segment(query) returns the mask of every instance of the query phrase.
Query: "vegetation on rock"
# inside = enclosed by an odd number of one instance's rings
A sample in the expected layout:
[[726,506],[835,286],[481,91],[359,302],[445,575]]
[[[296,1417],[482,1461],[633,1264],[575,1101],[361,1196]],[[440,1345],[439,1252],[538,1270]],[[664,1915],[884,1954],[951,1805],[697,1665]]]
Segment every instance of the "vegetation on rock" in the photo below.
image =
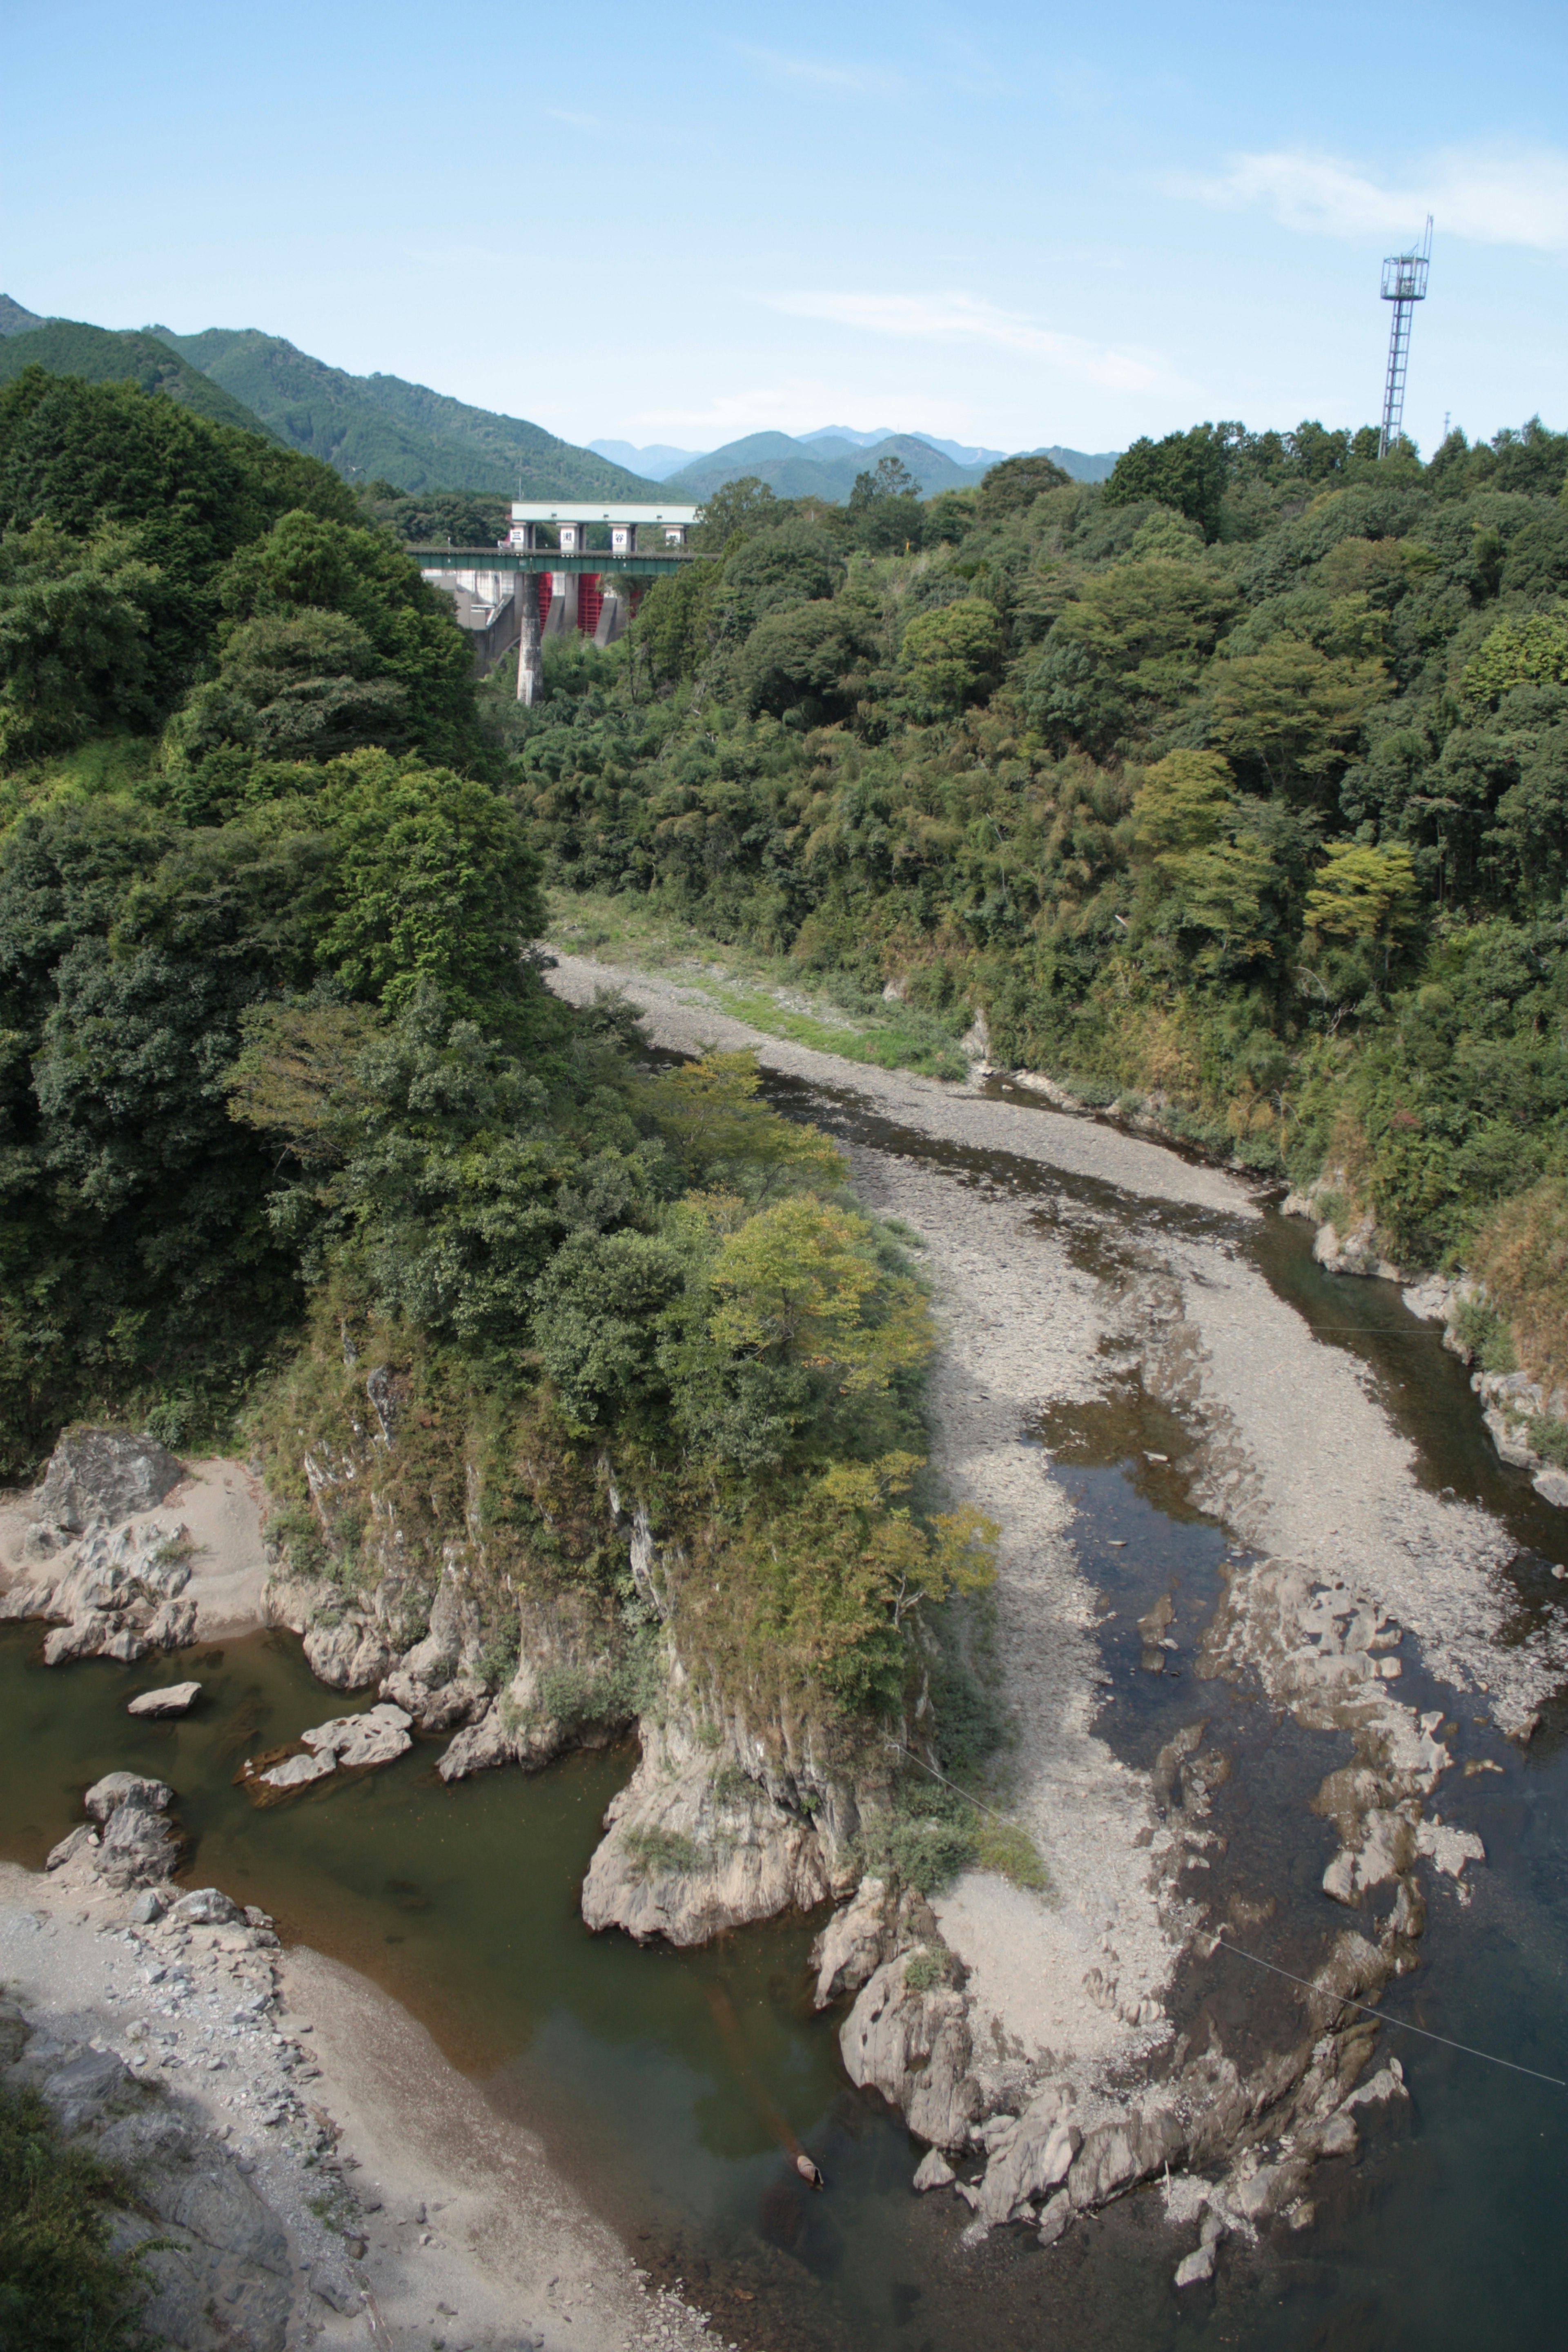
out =
[[[992,1575],[986,1523],[942,1512],[925,1481],[921,1384],[933,1339],[924,1293],[902,1241],[860,1213],[832,1144],[766,1108],[748,1056],[654,1068],[624,1005],[572,1012],[542,984],[540,862],[449,608],[325,467],[118,385],[92,386],[28,372],[0,400],[0,1031],[6,1214],[0,1253],[0,1449],[6,1475],[25,1475],[73,1415],[132,1415],[174,1444],[246,1424],[279,1507],[272,1528],[330,1633],[374,1595],[378,1633],[404,1650],[424,1638],[443,1579],[458,1564],[479,1683],[506,1685],[541,1624],[530,1708],[574,1737],[623,1723],[655,1699],[654,1628],[663,1619],[698,1713],[816,1724],[825,1753],[879,1713],[899,1719],[937,1654],[931,1615]],[[800,549],[741,572],[746,611],[794,617]],[[631,1511],[659,1554],[658,1608],[631,1567]]]

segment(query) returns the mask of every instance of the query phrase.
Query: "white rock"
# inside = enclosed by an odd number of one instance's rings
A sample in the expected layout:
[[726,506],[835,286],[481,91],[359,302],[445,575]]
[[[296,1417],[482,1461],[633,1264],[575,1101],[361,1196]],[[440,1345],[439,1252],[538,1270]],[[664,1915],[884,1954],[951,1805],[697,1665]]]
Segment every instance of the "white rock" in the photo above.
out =
[[1174,2273],[1174,2284],[1178,2289],[1211,2280],[1215,2273],[1217,2247],[1217,2241],[1202,2244],[1182,2260]]
[[172,1802],[174,1792],[167,1783],[120,1769],[102,1777],[88,1790],[83,1800],[87,1811],[100,1822],[106,1822],[121,1805],[129,1802],[153,1811],[164,1811]]
[[261,1781],[274,1789],[284,1790],[303,1786],[332,1774],[337,1768],[331,1751],[315,1755],[308,1751],[290,1758],[259,1775]]
[[329,1758],[328,1768],[359,1769],[388,1762],[405,1752],[412,1743],[409,1714],[392,1702],[382,1701],[362,1714],[332,1719],[300,1734],[303,1744],[317,1756]]
[[1073,2218],[1072,2200],[1063,2189],[1054,2197],[1041,2213],[1037,2234],[1041,2244],[1047,2247],[1055,2243],[1062,2235]]
[[1438,1871],[1457,1880],[1460,1879],[1468,1862],[1486,1863],[1484,1843],[1477,1833],[1443,1823],[1422,1822],[1416,1831],[1417,1850],[1424,1856],[1432,1860]]
[[933,2147],[929,2150],[913,2176],[912,2187],[921,2193],[952,2185],[956,2177],[952,2167],[949,2164],[940,2149]]
[[127,1711],[132,1717],[161,1717],[183,1714],[188,1711],[203,1687],[199,1681],[187,1681],[142,1694],[128,1703]]

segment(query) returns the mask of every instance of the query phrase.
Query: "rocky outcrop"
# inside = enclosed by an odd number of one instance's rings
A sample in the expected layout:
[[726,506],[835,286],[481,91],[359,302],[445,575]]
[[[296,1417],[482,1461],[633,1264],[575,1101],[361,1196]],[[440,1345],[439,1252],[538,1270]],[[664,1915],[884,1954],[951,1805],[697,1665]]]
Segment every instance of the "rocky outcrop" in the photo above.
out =
[[614,1801],[606,1816],[606,1835],[595,1853],[583,1891],[583,1917],[591,1928],[621,1927],[641,1941],[658,1937],[680,1947],[700,1944],[728,1928],[771,1917],[789,1908],[810,1909],[826,1899],[833,1885],[827,1856],[811,1816],[786,1809],[748,1773],[729,1739],[715,1748],[703,1743],[689,1718],[675,1716],[662,1726],[643,1721],[643,1755],[632,1780]]
[[149,2338],[186,2352],[217,2352],[221,2346],[246,2346],[249,2352],[284,2352],[296,2300],[288,2237],[284,2227],[232,2152],[180,2103],[132,2072],[113,2051],[90,2039],[67,2040],[35,2027],[15,2001],[0,2000],[0,2080],[41,2093],[67,2139],[135,2178],[136,2203],[113,2218],[113,2242],[118,2251],[146,2250],[143,2262],[152,2296],[141,2315]]
[[166,1817],[174,1794],[167,1783],[121,1770],[103,1777],[85,1793],[85,1807],[94,1822],[103,1826],[97,1835],[84,1825],[51,1851],[47,1867],[56,1871],[81,1853],[90,1853],[95,1872],[106,1884],[118,1889],[163,1886],[171,1877],[181,1857],[182,1841]]
[[39,1524],[42,1529],[79,1535],[96,1523],[113,1524],[153,1510],[184,1475],[181,1465],[151,1435],[100,1429],[79,1429],[64,1433],[55,1449],[37,1493]]
[[984,2104],[981,2088],[971,2069],[972,2040],[967,2004],[962,1991],[949,1985],[925,1988],[919,1971],[910,1982],[908,1955],[881,1963],[863,1987],[840,2033],[840,2046],[850,2078],[858,2086],[874,2088],[904,2115],[913,2134],[947,2151],[964,2147]]
[[246,1761],[239,1778],[247,1793],[259,1800],[297,1790],[341,1771],[363,1770],[395,1760],[412,1746],[409,1715],[397,1706],[384,1701],[360,1714],[335,1718],[302,1732],[295,1752],[271,1751]]
[[96,1527],[78,1542],[69,1542],[65,1528],[51,1529],[41,1522],[29,1531],[28,1552],[48,1564],[0,1594],[0,1620],[41,1618],[56,1623],[44,1646],[44,1663],[55,1665],[90,1656],[108,1656],[130,1664],[153,1650],[174,1650],[194,1639],[197,1612],[195,1601],[182,1598],[190,1580],[186,1542],[158,1526],[132,1523],[114,1528]]
[[850,1902],[838,1911],[813,1944],[809,1962],[816,1976],[813,2005],[819,2011],[845,1993],[858,1991],[898,1947],[899,1921],[885,1881],[869,1875],[859,1885]]

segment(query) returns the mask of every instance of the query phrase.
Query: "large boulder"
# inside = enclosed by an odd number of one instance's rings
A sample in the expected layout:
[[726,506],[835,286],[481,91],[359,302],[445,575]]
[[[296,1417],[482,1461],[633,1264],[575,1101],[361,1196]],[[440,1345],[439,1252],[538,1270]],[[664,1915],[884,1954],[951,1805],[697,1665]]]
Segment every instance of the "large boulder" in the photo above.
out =
[[152,1435],[101,1429],[79,1429],[63,1434],[51,1457],[37,1496],[39,1519],[47,1525],[79,1534],[97,1518],[112,1524],[156,1507],[184,1475],[178,1461]]
[[381,1627],[372,1620],[350,1615],[334,1623],[312,1625],[304,1634],[303,1646],[307,1663],[317,1678],[331,1687],[342,1690],[358,1689],[380,1683],[394,1662],[395,1654]]
[[153,1811],[165,1811],[173,1801],[173,1790],[166,1782],[119,1769],[103,1776],[86,1791],[84,1801],[87,1811],[97,1821],[105,1823],[121,1806],[131,1803]]
[[964,1996],[952,1989],[918,1990],[905,1982],[905,1960],[901,1956],[881,1965],[863,1988],[840,2033],[840,2049],[851,2080],[858,2086],[872,2085],[906,2116],[911,2133],[937,2147],[950,2149],[966,2146],[970,2126],[982,2110],[982,2093],[971,2071],[972,2040]]

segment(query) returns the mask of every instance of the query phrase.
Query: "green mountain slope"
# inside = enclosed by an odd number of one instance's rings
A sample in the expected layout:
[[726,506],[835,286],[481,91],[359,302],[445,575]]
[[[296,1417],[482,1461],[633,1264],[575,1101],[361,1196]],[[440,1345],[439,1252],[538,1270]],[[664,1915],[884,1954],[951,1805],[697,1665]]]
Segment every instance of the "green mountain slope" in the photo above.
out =
[[70,375],[92,382],[129,381],[144,392],[162,394],[216,423],[263,434],[268,440],[280,438],[234,396],[148,332],[116,332],[81,322],[60,320],[5,335],[0,341],[0,383],[11,381],[34,363],[55,374]]
[[985,468],[963,469],[921,439],[900,434],[863,448],[837,439],[802,442],[779,431],[754,434],[715,450],[664,481],[664,493],[701,500],[727,482],[754,475],[782,498],[818,497],[835,504],[847,499],[858,474],[874,470],[879,461],[887,457],[900,459],[920,482],[923,496],[977,484]]
[[323,459],[353,481],[384,480],[404,492],[477,490],[544,497],[577,492],[595,497],[654,493],[656,486],[606,459],[558,438],[530,422],[478,408],[391,375],[353,376],[302,352],[286,340],[254,331],[209,330],[189,337],[158,326],[148,331],[246,405],[294,447]]
[[7,295],[0,293],[0,336],[12,336],[50,324],[51,320],[29,310]]

